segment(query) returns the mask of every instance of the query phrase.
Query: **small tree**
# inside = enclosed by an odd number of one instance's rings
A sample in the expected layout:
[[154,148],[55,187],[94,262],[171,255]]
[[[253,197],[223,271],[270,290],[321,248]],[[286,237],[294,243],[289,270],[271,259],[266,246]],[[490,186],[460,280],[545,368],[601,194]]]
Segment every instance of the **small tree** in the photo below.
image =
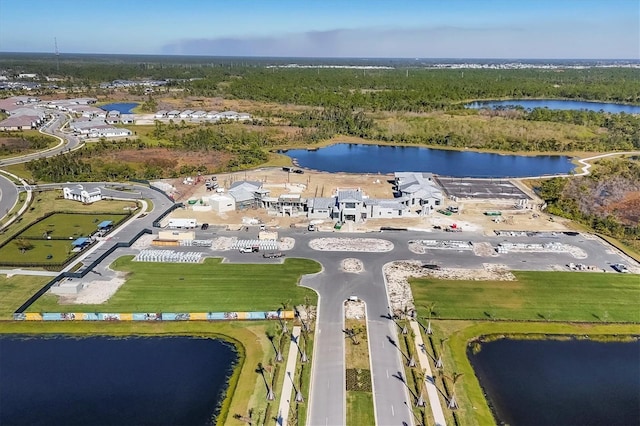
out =
[[14,242],[22,254],[23,254],[28,250],[33,249],[33,244],[28,240],[23,239],[25,238],[19,238],[14,241]]
[[456,398],[456,384],[463,375],[463,373],[460,373],[454,372],[452,376],[450,377],[444,376],[446,377],[451,381],[452,385],[452,393],[447,406],[452,410],[454,410],[458,408],[458,404]]

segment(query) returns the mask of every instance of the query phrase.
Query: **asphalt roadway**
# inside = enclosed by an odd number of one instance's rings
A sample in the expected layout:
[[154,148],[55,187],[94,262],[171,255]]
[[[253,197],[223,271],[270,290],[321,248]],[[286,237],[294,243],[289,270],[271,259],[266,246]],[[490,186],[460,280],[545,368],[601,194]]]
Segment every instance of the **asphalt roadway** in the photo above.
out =
[[14,183],[8,178],[4,174],[0,173],[0,218],[3,218],[13,207],[16,203],[18,199],[18,191]]

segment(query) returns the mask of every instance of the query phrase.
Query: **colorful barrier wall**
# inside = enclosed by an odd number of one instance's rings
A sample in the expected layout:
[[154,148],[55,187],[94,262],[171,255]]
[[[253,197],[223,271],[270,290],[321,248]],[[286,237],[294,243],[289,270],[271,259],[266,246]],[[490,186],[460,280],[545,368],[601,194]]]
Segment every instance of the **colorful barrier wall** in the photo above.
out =
[[217,321],[240,320],[256,320],[293,319],[295,315],[294,311],[269,311],[259,312],[218,312],[196,313],[29,313],[15,313],[12,318],[17,321]]

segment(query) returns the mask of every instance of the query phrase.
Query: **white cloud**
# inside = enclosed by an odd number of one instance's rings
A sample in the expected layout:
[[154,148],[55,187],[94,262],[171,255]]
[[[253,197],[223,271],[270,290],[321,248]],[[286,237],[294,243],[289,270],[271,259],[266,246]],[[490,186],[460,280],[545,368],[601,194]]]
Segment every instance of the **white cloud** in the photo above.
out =
[[161,52],[167,54],[238,56],[329,57],[418,57],[453,58],[639,58],[639,42],[632,37],[622,37],[614,32],[594,32],[586,26],[582,29],[575,26],[565,26],[571,30],[540,27],[536,29],[511,26],[484,28],[469,28],[450,26],[443,26],[427,28],[389,28],[343,29],[295,33],[264,37],[240,37],[184,39],[163,45]]

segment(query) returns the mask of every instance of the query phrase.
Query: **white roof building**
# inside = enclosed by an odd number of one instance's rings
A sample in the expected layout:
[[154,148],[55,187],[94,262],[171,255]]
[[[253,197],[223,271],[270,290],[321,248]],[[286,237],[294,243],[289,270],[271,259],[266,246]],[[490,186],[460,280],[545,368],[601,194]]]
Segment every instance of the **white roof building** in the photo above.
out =
[[102,199],[100,188],[95,188],[94,190],[90,191],[85,190],[82,185],[78,185],[74,187],[63,187],[63,193],[64,199],[67,199],[81,202],[85,204],[92,203],[98,201]]

